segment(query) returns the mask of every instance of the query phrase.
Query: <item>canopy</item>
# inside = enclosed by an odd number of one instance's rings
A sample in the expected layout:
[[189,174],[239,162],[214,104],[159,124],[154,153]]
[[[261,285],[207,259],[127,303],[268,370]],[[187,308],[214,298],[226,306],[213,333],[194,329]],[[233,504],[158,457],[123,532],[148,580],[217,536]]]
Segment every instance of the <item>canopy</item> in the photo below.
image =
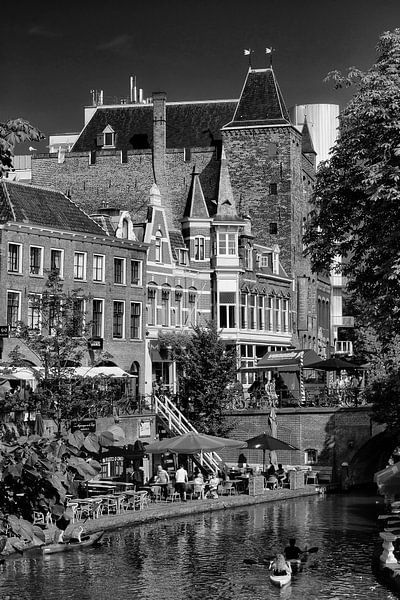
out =
[[279,439],[267,434],[265,432],[246,441],[247,448],[252,449],[259,449],[263,451],[263,471],[265,466],[265,453],[267,449],[271,452],[277,450],[287,450],[294,451],[299,449],[290,444],[283,441]]
[[303,368],[309,368],[309,363],[320,361],[320,357],[311,349],[273,352],[267,352],[258,362],[254,367],[244,368],[239,369],[242,372],[250,372],[273,369],[287,370],[290,371],[299,370],[303,361]]
[[126,441],[125,433],[121,427],[117,425],[113,425],[106,430],[100,433],[98,437],[98,440],[101,446],[105,447],[120,446],[124,446],[128,444],[127,439]]
[[34,381],[35,377],[34,373],[31,368],[25,367],[5,367],[0,369],[0,379],[16,380],[27,381]]
[[318,370],[330,371],[343,370],[359,370],[365,368],[360,365],[341,359],[332,357],[327,360],[315,362],[307,365],[307,368]]
[[130,378],[134,376],[120,368],[116,366],[101,366],[99,367],[76,367],[72,372],[78,376],[86,377],[90,377],[105,376],[115,378]]
[[171,438],[164,439],[146,446],[146,452],[153,453],[160,453],[169,452],[185,454],[194,454],[203,451],[213,451],[227,447],[239,448],[244,446],[244,442],[242,441],[207,435],[202,433],[192,432],[187,433]]

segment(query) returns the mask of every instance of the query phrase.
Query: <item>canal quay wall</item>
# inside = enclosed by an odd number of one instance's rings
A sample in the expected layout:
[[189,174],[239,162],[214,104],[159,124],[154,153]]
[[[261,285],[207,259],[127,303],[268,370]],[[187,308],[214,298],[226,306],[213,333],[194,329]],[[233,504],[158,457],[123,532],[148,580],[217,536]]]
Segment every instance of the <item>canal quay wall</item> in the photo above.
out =
[[185,502],[162,502],[151,503],[145,508],[141,510],[129,511],[121,514],[105,515],[93,520],[84,521],[84,529],[88,533],[104,530],[109,530],[173,518],[179,518],[204,513],[209,513],[234,508],[245,507],[277,501],[289,500],[303,497],[317,495],[319,492],[317,487],[313,485],[308,485],[303,488],[292,490],[288,489],[268,490],[261,495],[251,496],[243,494],[228,496],[221,496],[217,499],[189,500]]

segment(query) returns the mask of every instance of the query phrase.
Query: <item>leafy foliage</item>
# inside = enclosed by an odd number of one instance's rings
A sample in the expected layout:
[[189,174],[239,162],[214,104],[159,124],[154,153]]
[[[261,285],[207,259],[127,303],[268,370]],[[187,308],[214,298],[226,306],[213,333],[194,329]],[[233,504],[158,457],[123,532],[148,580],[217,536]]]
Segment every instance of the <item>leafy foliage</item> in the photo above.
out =
[[224,409],[232,394],[236,394],[237,376],[237,358],[235,348],[227,348],[213,322],[209,322],[206,326],[195,326],[190,334],[174,336],[169,335],[161,337],[161,345],[170,348],[173,355],[176,360],[178,380],[178,395],[177,402],[182,410],[189,420],[199,431],[216,435],[226,435],[229,430],[225,420]]
[[0,179],[9,171],[13,169],[12,158],[14,154],[15,143],[27,141],[39,141],[44,139],[44,135],[27,121],[21,118],[17,118],[4,122],[0,122]]
[[[352,68],[346,77],[335,71],[331,76],[338,88],[355,82],[357,88],[354,96],[340,116],[340,136],[332,152],[331,158],[319,168],[312,210],[305,239],[315,270],[334,269],[349,278],[349,291],[357,297],[362,306],[363,326],[373,327],[381,339],[387,340],[400,332],[400,213],[399,209],[400,191],[400,28],[382,35],[377,46],[378,60],[365,74]],[[344,257],[343,263],[337,262],[337,255]]]

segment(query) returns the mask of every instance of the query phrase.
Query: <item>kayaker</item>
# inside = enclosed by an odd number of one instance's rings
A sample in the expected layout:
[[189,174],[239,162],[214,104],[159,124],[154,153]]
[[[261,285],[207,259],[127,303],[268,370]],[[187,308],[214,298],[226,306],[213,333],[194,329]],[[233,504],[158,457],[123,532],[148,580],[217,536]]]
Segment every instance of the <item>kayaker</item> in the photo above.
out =
[[290,563],[285,560],[284,554],[277,554],[274,560],[270,564],[270,570],[272,570],[274,576],[282,576],[286,575],[291,574],[292,571]]
[[296,560],[300,559],[300,555],[304,552],[297,546],[296,545],[296,539],[292,537],[289,541],[289,546],[285,547],[284,553],[287,561],[288,560]]

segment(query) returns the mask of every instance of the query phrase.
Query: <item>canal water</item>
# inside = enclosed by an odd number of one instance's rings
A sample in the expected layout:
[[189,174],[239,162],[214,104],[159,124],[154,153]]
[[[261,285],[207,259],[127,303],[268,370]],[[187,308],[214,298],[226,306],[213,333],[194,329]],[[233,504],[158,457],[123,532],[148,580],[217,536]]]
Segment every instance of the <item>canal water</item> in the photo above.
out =
[[[360,494],[319,496],[264,504],[142,525],[106,534],[100,547],[41,558],[19,558],[0,567],[0,600],[132,600],[256,600],[260,599],[323,600],[361,599],[366,600],[393,600],[395,595],[377,582],[371,571],[371,556],[378,537],[376,521],[379,505],[375,497],[366,497]],[[263,559],[282,549],[290,537],[296,537],[299,546],[318,547],[318,552],[312,554],[304,570],[292,578],[292,583],[281,590],[271,586],[266,567],[245,565],[244,559]]]

